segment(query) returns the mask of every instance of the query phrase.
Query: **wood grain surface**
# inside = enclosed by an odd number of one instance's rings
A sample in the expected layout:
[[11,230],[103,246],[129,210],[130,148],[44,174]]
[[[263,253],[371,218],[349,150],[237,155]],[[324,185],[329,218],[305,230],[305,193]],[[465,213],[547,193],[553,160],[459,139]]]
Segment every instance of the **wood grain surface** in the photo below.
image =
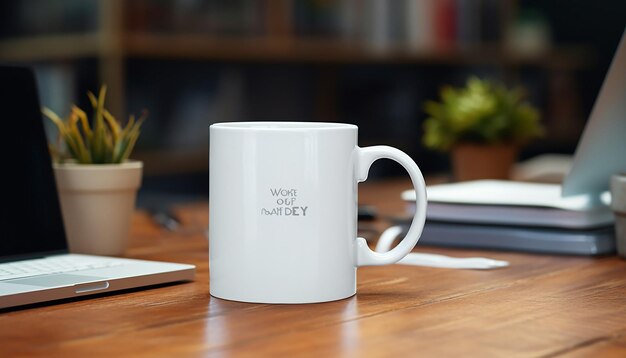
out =
[[[511,267],[492,271],[453,270],[395,265],[361,268],[358,272],[358,294],[348,299],[328,303],[304,305],[273,305],[238,303],[209,297],[207,240],[204,234],[208,219],[207,203],[198,203],[179,208],[185,226],[180,233],[167,232],[154,225],[144,213],[138,213],[134,219],[132,248],[127,252],[129,257],[197,264],[196,282],[171,285],[24,308],[0,311],[0,356],[250,356],[370,357],[411,356],[440,357],[469,356],[489,357],[626,356],[626,262],[616,257],[590,258],[444,249],[417,246],[417,250],[460,256],[486,256],[510,261]],[[399,193],[409,185],[404,179],[360,184],[360,202],[375,205],[383,216],[403,214]],[[371,228],[385,228],[385,220],[378,220]]]

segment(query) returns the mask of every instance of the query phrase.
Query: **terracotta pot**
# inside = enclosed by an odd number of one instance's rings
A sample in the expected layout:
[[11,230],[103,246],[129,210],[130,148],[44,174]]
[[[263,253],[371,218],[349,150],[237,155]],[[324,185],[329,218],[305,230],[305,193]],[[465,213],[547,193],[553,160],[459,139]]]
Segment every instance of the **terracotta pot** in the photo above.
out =
[[455,180],[460,181],[483,179],[509,179],[511,169],[518,153],[518,149],[515,145],[509,144],[485,145],[464,143],[456,145],[452,151],[452,163]]
[[142,163],[137,161],[128,161],[121,164],[108,164],[88,165],[68,163],[53,165],[60,199],[66,233],[68,240],[70,251],[75,253],[116,256],[123,255],[127,247],[131,221],[135,208],[135,203],[137,191],[140,185],[142,173]]

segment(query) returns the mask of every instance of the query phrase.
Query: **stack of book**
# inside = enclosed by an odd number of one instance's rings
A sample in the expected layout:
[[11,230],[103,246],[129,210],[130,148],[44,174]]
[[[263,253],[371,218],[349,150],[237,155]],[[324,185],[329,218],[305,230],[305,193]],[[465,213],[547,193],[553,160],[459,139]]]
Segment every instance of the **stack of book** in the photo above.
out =
[[[534,252],[585,255],[596,255],[612,253],[615,249],[613,215],[608,205],[610,197],[607,193],[600,197],[581,196],[561,197],[561,185],[491,180],[480,180],[467,182],[429,186],[427,190],[428,196],[427,222],[420,243],[430,245],[474,248],[501,249]],[[406,203],[409,214],[414,212],[415,191],[410,190],[401,194]]]

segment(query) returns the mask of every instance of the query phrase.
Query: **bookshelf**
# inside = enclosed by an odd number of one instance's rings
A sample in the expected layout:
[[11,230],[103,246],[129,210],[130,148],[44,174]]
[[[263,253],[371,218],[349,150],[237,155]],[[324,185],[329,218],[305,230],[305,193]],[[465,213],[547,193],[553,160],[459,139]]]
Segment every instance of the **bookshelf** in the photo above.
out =
[[[464,65],[473,64],[511,66],[524,65],[542,68],[577,69],[586,67],[593,59],[587,48],[580,46],[572,46],[555,49],[539,54],[524,54],[512,52],[495,45],[478,45],[462,49],[450,48],[433,51],[429,50],[411,51],[402,46],[393,46],[382,52],[357,44],[319,39],[296,39],[289,41],[282,39],[263,38],[259,39],[226,39],[215,36],[199,35],[157,34],[127,33],[120,40],[120,55],[126,57],[169,59],[193,59],[214,61],[293,62],[320,64],[347,64],[370,63],[397,64],[427,64],[431,63],[455,65]],[[0,58],[4,61],[53,61],[104,56],[100,45],[101,37],[97,34],[69,34],[63,35],[38,36],[21,39],[0,40]]]
[[[211,63],[231,63],[241,66],[263,63],[311,66],[320,70],[316,93],[314,117],[319,120],[332,120],[336,118],[336,73],[338,68],[355,65],[409,66],[424,67],[439,65],[458,67],[486,66],[495,68],[506,78],[516,78],[521,68],[529,68],[562,77],[573,71],[585,70],[594,60],[593,52],[584,46],[554,47],[530,51],[513,51],[507,44],[507,33],[517,15],[519,4],[513,0],[446,0],[382,2],[377,0],[303,1],[273,0],[260,1],[242,0],[229,2],[209,1],[93,0],[82,10],[91,12],[95,23],[77,31],[48,31],[0,37],[0,61],[15,63],[69,63],[85,59],[96,60],[98,83],[107,83],[109,89],[108,104],[114,113],[124,114],[127,110],[128,60],[153,60],[174,62],[199,61]],[[153,149],[137,152],[138,159],[146,160],[146,172],[162,173],[206,170],[207,147],[181,150]],[[71,7],[76,1],[64,0],[48,6]],[[18,13],[28,5],[9,9]],[[560,122],[556,128],[568,127]],[[23,0],[24,4],[39,0]]]

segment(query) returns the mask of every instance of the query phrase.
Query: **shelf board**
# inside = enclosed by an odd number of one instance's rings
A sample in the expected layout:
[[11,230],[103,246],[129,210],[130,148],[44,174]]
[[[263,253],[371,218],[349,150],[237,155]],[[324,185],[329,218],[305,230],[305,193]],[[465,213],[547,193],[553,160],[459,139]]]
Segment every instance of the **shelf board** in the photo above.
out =
[[132,159],[144,162],[144,172],[149,175],[168,174],[184,173],[206,171],[208,170],[208,148],[195,148],[186,150],[172,149],[146,150],[138,150],[132,155]]
[[4,39],[0,41],[0,59],[8,61],[29,61],[52,60],[59,60],[92,57],[98,56],[100,47],[101,39],[98,33],[89,33],[85,34],[70,34],[48,35],[9,39]]
[[[593,60],[586,48],[578,46],[559,48],[540,54],[526,55],[505,50],[499,46],[486,44],[463,48],[444,48],[414,51],[402,45],[391,45],[382,49],[355,42],[350,42],[334,39],[258,37],[221,37],[202,35],[136,33],[126,33],[121,40],[121,55],[125,57],[185,60],[231,61],[240,62],[279,62],[325,64],[431,64],[464,65],[529,66],[550,68],[569,69],[585,68]],[[0,59],[11,61],[59,60],[101,56],[105,54],[102,37],[97,33],[91,34],[63,34],[0,40]]]
[[357,43],[338,40],[301,38],[296,39],[255,37],[247,38],[230,38],[201,35],[157,34],[135,34],[126,34],[123,42],[126,53],[132,57],[141,57],[171,59],[185,59],[260,62],[287,62],[345,64],[361,63],[402,64],[439,64],[462,65],[473,64],[496,65],[531,65],[544,67],[575,68],[586,67],[590,62],[591,58],[585,48],[575,46],[556,49],[541,54],[529,55],[507,51],[496,45],[480,45],[461,49],[457,48],[445,48],[426,50],[411,50],[404,46],[392,45],[381,49]]

